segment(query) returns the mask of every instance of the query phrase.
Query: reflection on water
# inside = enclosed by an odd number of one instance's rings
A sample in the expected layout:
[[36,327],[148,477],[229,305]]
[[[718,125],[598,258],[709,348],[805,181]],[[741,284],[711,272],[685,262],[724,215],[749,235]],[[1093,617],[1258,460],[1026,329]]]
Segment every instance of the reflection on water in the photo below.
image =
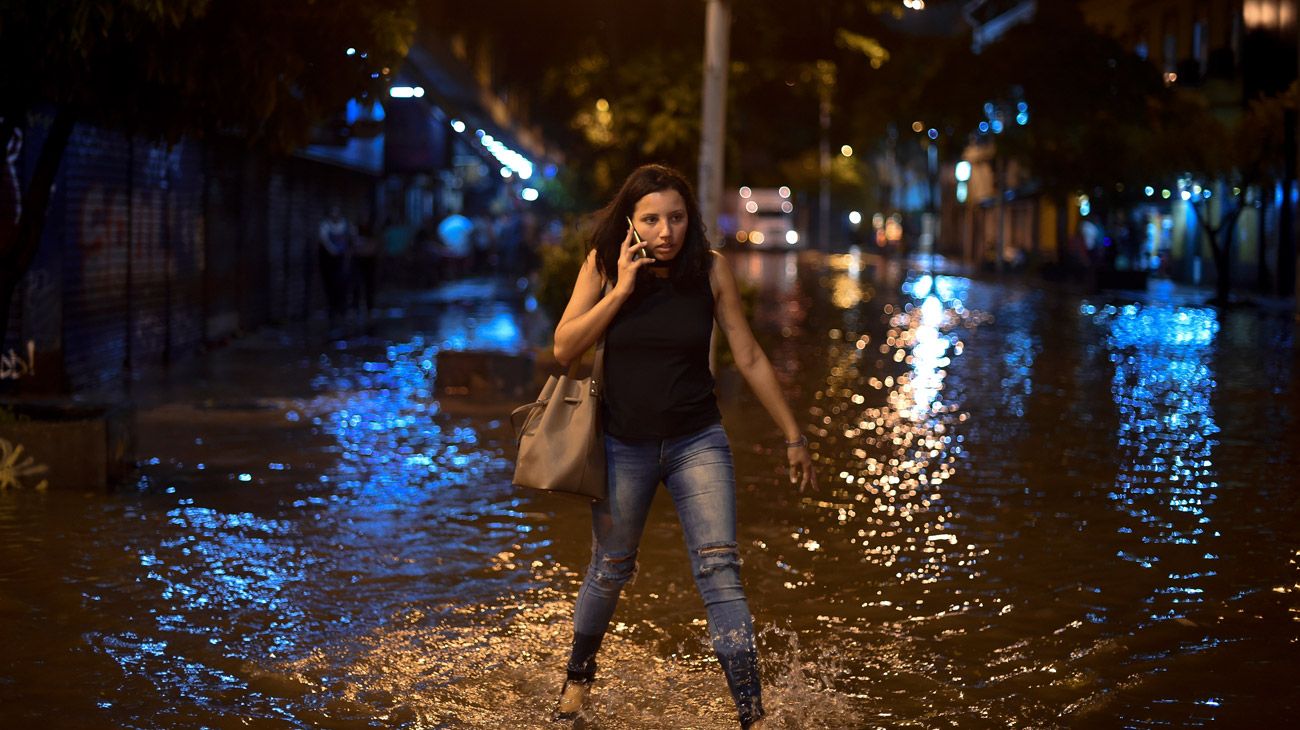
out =
[[864,272],[864,256],[855,246],[849,253],[841,255],[832,255],[827,258],[827,267],[830,272],[829,285],[831,303],[836,307],[847,310],[856,308],[862,303],[871,299],[873,292],[869,283],[863,281],[862,276]]
[[1190,608],[1203,602],[1207,579],[1215,576],[1215,534],[1207,509],[1213,505],[1218,487],[1212,457],[1218,428],[1210,402],[1216,385],[1211,359],[1219,324],[1214,310],[1207,308],[1129,305],[1097,307],[1085,304],[1081,310],[1105,330],[1113,369],[1112,390],[1119,413],[1116,484],[1110,497],[1133,521],[1119,532],[1133,537],[1118,556],[1156,574],[1154,594],[1143,599],[1152,621],[1186,618]]
[[[455,590],[463,601],[498,593],[495,558],[515,550],[536,551],[546,543],[532,540],[504,476],[507,464],[493,438],[484,439],[476,424],[442,417],[430,392],[437,349],[458,337],[444,332],[435,346],[421,335],[383,348],[376,356],[345,350],[321,357],[313,386],[319,396],[292,405],[283,417],[290,422],[307,419],[325,440],[319,452],[293,453],[270,469],[313,479],[282,493],[260,514],[201,504],[208,496],[182,497],[168,514],[163,539],[136,547],[145,585],[157,585],[153,621],[97,636],[93,643],[132,676],[142,677],[197,706],[224,707],[253,719],[292,718],[305,723],[350,717],[397,721],[396,708],[411,705],[386,699],[372,689],[389,671],[373,656],[352,667],[337,662],[391,622],[404,622],[430,598],[445,597],[460,581],[479,575],[473,590]],[[326,674],[342,672],[348,691],[340,693],[321,676],[294,670],[295,656],[324,651],[336,664]],[[521,590],[528,586],[527,572],[511,571],[504,582]]]
[[[957,404],[942,399],[945,370],[963,347],[953,332],[966,314],[960,298],[967,281],[928,275],[906,281],[901,289],[908,295],[900,305],[883,305],[889,327],[879,343],[869,334],[831,330],[826,387],[816,394],[812,415],[820,421],[818,452],[833,456],[824,467],[836,470],[822,477],[835,485],[828,499],[814,501],[859,552],[861,562],[889,572],[873,595],[865,595],[862,606],[883,609],[888,613],[962,610],[962,605],[948,603],[961,595],[960,588],[932,608],[927,597],[901,599],[900,589],[911,583],[927,584],[974,576],[977,546],[962,543],[953,522],[955,516],[943,493],[961,446],[957,427],[964,419]],[[830,536],[820,541],[809,537],[802,545],[811,552],[822,549],[821,542],[836,539]]]
[[799,369],[799,348],[809,334],[805,328],[810,308],[810,294],[803,290],[798,274],[798,253],[788,252],[768,257],[744,257],[735,263],[737,277],[749,291],[756,291],[754,319],[759,326],[779,335],[767,348],[766,352],[784,389],[797,391],[802,385]]

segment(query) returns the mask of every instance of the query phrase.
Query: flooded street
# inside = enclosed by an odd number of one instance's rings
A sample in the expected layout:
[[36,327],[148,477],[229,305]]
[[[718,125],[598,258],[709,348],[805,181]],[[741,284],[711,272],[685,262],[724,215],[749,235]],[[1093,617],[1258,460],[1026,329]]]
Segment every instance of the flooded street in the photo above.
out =
[[[805,423],[818,461],[820,488],[800,495],[784,483],[779,432],[733,370],[718,385],[736,461],[744,578],[757,624],[771,728],[1283,727],[1300,711],[1300,423],[1295,320],[1254,307],[1216,311],[1179,292],[1084,296],[1018,283],[996,284],[868,256],[729,255],[740,279],[757,288],[754,328]],[[590,553],[589,515],[582,503],[512,489],[509,407],[448,408],[433,393],[439,351],[474,348],[516,351],[535,336],[529,315],[473,282],[394,304],[366,335],[327,345],[303,332],[279,329],[247,337],[139,392],[140,483],[107,495],[16,487],[0,493],[0,728],[545,728],[567,655],[571,606]],[[640,576],[624,592],[583,728],[734,728],[735,711],[714,659],[671,500],[659,495],[642,543]]]

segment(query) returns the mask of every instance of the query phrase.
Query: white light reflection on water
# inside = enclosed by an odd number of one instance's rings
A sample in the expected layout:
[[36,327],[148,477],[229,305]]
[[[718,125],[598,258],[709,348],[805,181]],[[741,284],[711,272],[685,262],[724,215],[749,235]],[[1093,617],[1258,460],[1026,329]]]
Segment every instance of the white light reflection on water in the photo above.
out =
[[[943,406],[938,400],[943,384],[944,369],[951,363],[947,354],[950,344],[949,339],[941,335],[939,329],[944,319],[943,306],[936,295],[927,295],[921,306],[921,315],[915,329],[911,354],[912,374],[909,380],[896,391],[898,409],[913,421],[922,421]],[[905,403],[910,399],[910,407]]]
[[788,251],[777,258],[770,256],[733,257],[727,260],[735,268],[738,280],[745,283],[741,295],[748,298],[751,293],[763,292],[753,302],[755,319],[778,331],[781,337],[768,348],[767,353],[781,383],[785,389],[797,388],[799,341],[809,314],[809,297],[801,289],[798,277],[798,253]]
[[857,247],[853,247],[849,253],[829,256],[826,263],[831,272],[828,287],[833,305],[841,309],[851,309],[870,299],[874,293],[871,284],[862,279],[864,268],[863,256]]
[[1121,534],[1133,536],[1119,557],[1154,573],[1152,594],[1143,599],[1149,620],[1184,619],[1205,599],[1206,581],[1216,575],[1215,536],[1206,508],[1215,501],[1218,485],[1212,457],[1218,431],[1211,402],[1216,385],[1212,363],[1213,345],[1220,326],[1214,309],[1158,305],[1096,306],[1085,304],[1080,311],[1106,330],[1113,372],[1111,391],[1119,411],[1117,442],[1118,467],[1114,489],[1109,496],[1134,521],[1120,529]]
[[[817,394],[813,415],[821,419],[819,451],[837,458],[824,466],[835,485],[831,500],[814,505],[827,510],[837,529],[819,542],[837,539],[856,546],[861,562],[890,573],[868,583],[883,586],[861,607],[883,611],[882,618],[904,611],[915,620],[927,613],[938,615],[968,609],[959,586],[950,592],[916,587],[974,577],[977,548],[962,542],[951,507],[943,500],[943,484],[953,476],[953,466],[961,449],[957,427],[963,419],[956,404],[943,401],[944,380],[952,358],[961,354],[962,346],[954,331],[968,319],[961,299],[970,282],[956,277],[924,275],[906,280],[902,290],[911,297],[900,306],[884,305],[889,327],[883,342],[875,343],[868,334],[832,332],[829,375],[824,389]],[[828,551],[838,554],[848,552],[836,545]],[[805,546],[814,541],[805,535]]]

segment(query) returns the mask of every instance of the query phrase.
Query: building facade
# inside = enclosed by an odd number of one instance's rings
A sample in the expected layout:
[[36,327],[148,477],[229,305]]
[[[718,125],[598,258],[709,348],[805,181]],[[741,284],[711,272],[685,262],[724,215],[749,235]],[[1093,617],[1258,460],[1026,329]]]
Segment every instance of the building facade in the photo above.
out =
[[[1087,0],[1081,5],[1088,23],[1120,40],[1123,44],[1156,66],[1167,84],[1197,93],[1206,103],[1211,113],[1229,127],[1239,124],[1249,104],[1256,99],[1284,93],[1297,79],[1297,1],[1289,0]],[[1134,212],[1135,223],[1142,230],[1143,252],[1174,278],[1195,283],[1211,282],[1216,275],[1201,215],[1217,222],[1234,207],[1231,180],[1194,180],[1189,177],[1172,185],[1153,180],[1143,201]],[[1243,205],[1232,234],[1232,281],[1263,291],[1294,292],[1294,226],[1289,222],[1294,213],[1294,159],[1281,179],[1252,181],[1242,197]],[[1200,188],[1221,193],[1215,198],[1195,204]],[[1294,140],[1296,132],[1294,118],[1282,132]]]
[[[350,107],[318,130],[312,144],[289,157],[273,158],[248,150],[240,139],[184,140],[170,147],[89,125],[77,125],[64,153],[37,255],[15,291],[4,343],[0,341],[0,395],[86,393],[192,356],[210,346],[269,323],[308,319],[325,305],[318,258],[318,226],[335,204],[348,219],[378,236],[380,226],[404,227],[409,234],[387,253],[403,263],[389,268],[397,284],[420,285],[434,279],[415,242],[447,213],[527,201],[520,170],[542,176],[544,164],[476,102],[472,82],[457,81],[454,63],[416,49],[391,97],[366,110]],[[19,190],[30,180],[49,125],[49,118],[33,114],[9,143],[4,188]],[[5,196],[3,213],[17,219],[22,197]]]
[[[1197,216],[1218,221],[1232,204],[1232,183],[1220,180],[1149,181],[1134,208],[1100,221],[1083,191],[1064,201],[1045,200],[1035,194],[1032,177],[1018,177],[1014,170],[1000,167],[995,140],[985,137],[967,149],[964,159],[972,165],[966,200],[951,215],[960,232],[961,249],[969,260],[990,260],[1011,249],[1010,260],[1024,251],[1033,259],[1066,263],[1090,257],[1097,240],[1104,246],[1123,240],[1126,244],[1117,260],[1112,253],[1111,266],[1158,274],[1194,284],[1211,283],[1216,275],[1209,243]],[[1083,0],[1080,4],[1085,23],[1111,36],[1154,65],[1166,83],[1202,96],[1211,112],[1228,127],[1238,123],[1251,99],[1283,93],[1296,79],[1297,43],[1296,0]],[[1294,259],[1294,226],[1290,225],[1295,187],[1284,180],[1249,187],[1242,199],[1245,203],[1232,234],[1232,280],[1239,285],[1287,293],[1294,289],[1278,285],[1278,276],[1286,276],[1286,259]],[[966,18],[973,28],[976,50],[995,42],[1006,29],[1033,16],[1037,4],[1027,0],[976,0],[966,5]],[[1286,132],[1294,137],[1294,121]]]

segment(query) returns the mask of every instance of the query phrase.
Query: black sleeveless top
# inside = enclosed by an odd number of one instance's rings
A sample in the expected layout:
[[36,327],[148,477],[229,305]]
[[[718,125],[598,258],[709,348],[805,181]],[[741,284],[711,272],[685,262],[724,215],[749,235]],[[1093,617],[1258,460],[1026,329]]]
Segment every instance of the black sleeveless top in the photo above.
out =
[[659,440],[690,434],[722,421],[714,393],[714,380],[709,368],[709,348],[714,315],[714,300],[708,278],[696,285],[675,284],[669,279],[646,274],[639,277],[632,295],[622,306],[606,331],[604,420],[606,433],[624,440]]

